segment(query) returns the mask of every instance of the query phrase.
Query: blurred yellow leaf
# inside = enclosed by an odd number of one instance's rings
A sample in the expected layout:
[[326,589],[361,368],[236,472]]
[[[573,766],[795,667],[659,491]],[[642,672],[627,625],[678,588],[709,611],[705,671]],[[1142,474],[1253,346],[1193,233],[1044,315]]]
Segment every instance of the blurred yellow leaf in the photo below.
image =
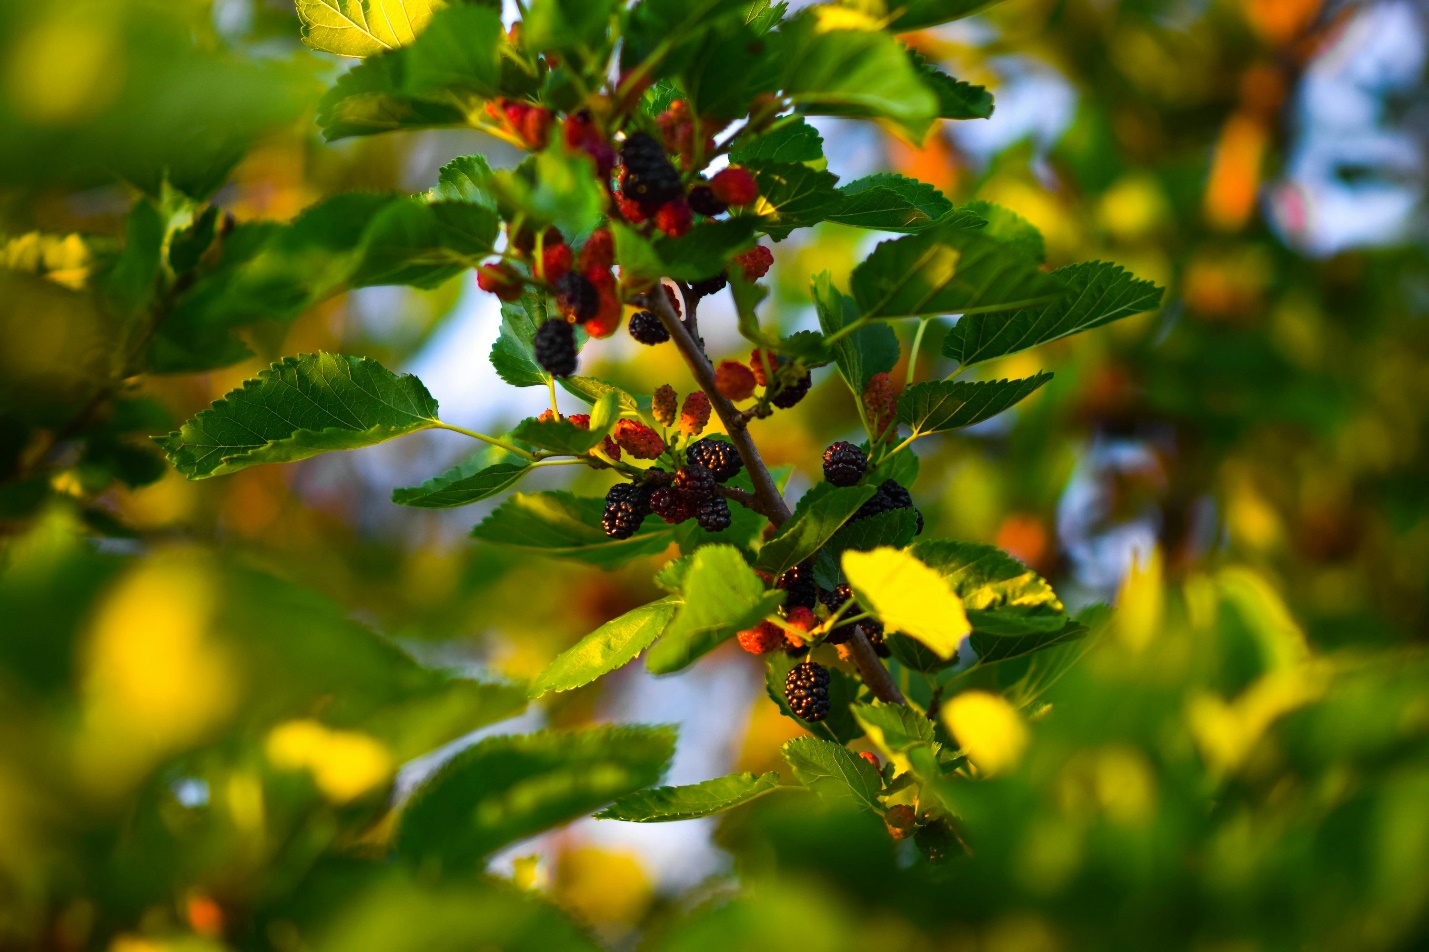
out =
[[1237,698],[1228,702],[1209,692],[1201,693],[1190,701],[1187,708],[1187,717],[1192,734],[1213,775],[1222,776],[1237,769],[1271,725],[1282,716],[1320,698],[1328,686],[1330,678],[1329,667],[1322,663],[1307,663],[1295,667],[1271,672],[1260,678]]
[[889,631],[901,632],[919,640],[944,659],[953,657],[961,639],[972,631],[962,601],[938,572],[904,551],[888,547],[880,547],[867,552],[847,551],[842,558],[842,567],[862,606],[882,620]]
[[638,857],[631,853],[605,850],[593,846],[568,851],[562,854],[556,872],[553,893],[561,905],[575,912],[586,921],[603,925],[632,925],[640,919],[652,900],[652,884]]
[[998,695],[983,691],[965,691],[943,704],[941,715],[943,721],[969,759],[985,774],[994,775],[1008,771],[1019,763],[1029,741],[1029,731],[1021,716],[1006,699]]
[[78,769],[96,790],[123,790],[160,758],[200,741],[228,719],[239,696],[230,657],[210,632],[218,601],[218,584],[212,566],[188,552],[169,552],[150,559],[121,579],[101,603],[92,628],[83,678],[85,716],[77,744]]
[[319,790],[334,803],[345,803],[386,782],[393,775],[394,765],[386,747],[373,738],[361,732],[334,730],[314,720],[297,720],[278,725],[268,734],[265,750],[270,762],[279,769],[310,771]]
[[24,119],[37,124],[62,125],[77,123],[102,111],[123,87],[124,60],[123,51],[112,29],[93,17],[48,16],[42,19],[21,36],[10,51],[4,77],[6,93],[14,111]]
[[1138,653],[1145,649],[1160,631],[1163,620],[1164,596],[1162,577],[1162,557],[1158,548],[1147,556],[1135,558],[1123,581],[1118,597],[1115,630],[1120,641],[1133,652]]

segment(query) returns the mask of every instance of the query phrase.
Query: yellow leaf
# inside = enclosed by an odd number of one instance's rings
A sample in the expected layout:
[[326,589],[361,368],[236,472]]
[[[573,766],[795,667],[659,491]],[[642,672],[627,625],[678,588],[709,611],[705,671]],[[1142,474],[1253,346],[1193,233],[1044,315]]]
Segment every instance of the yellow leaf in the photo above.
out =
[[435,11],[445,5],[441,0],[296,0],[297,11],[302,23],[303,42],[314,49],[346,56],[364,57],[406,45],[425,27]]
[[1162,580],[1162,559],[1158,549],[1145,558],[1138,556],[1124,579],[1117,601],[1116,632],[1121,642],[1133,652],[1138,653],[1145,649],[1162,626],[1164,596]]
[[816,19],[816,32],[823,33],[844,30],[858,30],[873,32],[883,28],[885,23],[857,9],[827,5],[819,5],[810,8],[810,14]]
[[964,754],[986,775],[995,775],[1013,768],[1020,762],[1029,740],[1029,732],[1021,716],[1004,697],[984,691],[968,691],[957,695],[943,705],[941,715],[944,723],[956,739]]
[[904,551],[888,547],[880,547],[868,552],[846,551],[842,558],[842,568],[861,605],[878,617],[889,631],[901,632],[919,640],[944,659],[951,658],[956,651],[959,643],[971,630],[962,602],[939,573]]
[[368,735],[359,732],[334,730],[312,720],[296,720],[279,725],[269,733],[265,746],[268,758],[277,768],[292,770],[308,769],[312,774],[315,784],[328,799],[336,803],[348,802],[389,779],[394,769],[391,756],[385,746]]

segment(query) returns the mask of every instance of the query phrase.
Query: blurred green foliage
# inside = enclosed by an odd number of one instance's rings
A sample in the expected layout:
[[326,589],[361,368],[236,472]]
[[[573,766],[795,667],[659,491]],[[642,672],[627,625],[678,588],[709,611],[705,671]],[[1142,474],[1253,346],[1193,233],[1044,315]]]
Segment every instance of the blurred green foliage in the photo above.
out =
[[[8,6],[1,9],[0,263],[0,516],[7,530],[0,581],[0,948],[157,949],[943,948],[1009,952],[1074,949],[1416,949],[1429,939],[1429,703],[1421,641],[1429,613],[1423,290],[1428,262],[1414,243],[1312,259],[1288,247],[1254,201],[1288,158],[1287,98],[1345,15],[1305,1],[1254,4],[1011,0],[983,14],[989,36],[919,34],[920,50],[997,93],[998,58],[1014,54],[1056,68],[1079,92],[1076,117],[1046,154],[1019,142],[977,168],[940,126],[921,150],[889,139],[892,162],[960,199],[998,200],[1039,225],[1051,265],[1102,256],[1169,286],[1164,314],[1044,351],[1058,375],[1008,429],[929,448],[916,491],[938,533],[998,543],[1067,591],[1077,571],[1056,512],[1083,442],[1123,438],[1150,446],[1152,463],[1110,476],[1097,532],[1155,513],[1163,558],[1125,583],[1116,615],[1082,614],[1089,637],[964,676],[954,697],[1024,685],[1029,706],[1010,716],[946,704],[938,733],[984,759],[933,791],[959,819],[936,866],[865,811],[779,791],[722,818],[715,838],[731,867],[684,893],[668,889],[626,854],[569,839],[482,876],[445,872],[429,855],[491,849],[442,824],[390,861],[392,787],[400,764],[525,707],[528,682],[583,634],[658,596],[647,559],[613,572],[449,541],[437,516],[394,531],[352,468],[326,471],[342,488],[324,493],[273,467],[194,487],[164,474],[144,436],[169,429],[280,353],[345,345],[401,363],[452,315],[461,284],[401,291],[386,321],[364,320],[359,301],[324,301],[336,284],[276,256],[299,208],[349,187],[413,191],[405,170],[431,139],[367,140],[333,151],[312,141],[319,86],[290,9],[255,2],[245,26],[221,29],[208,2],[196,2]],[[599,727],[630,680],[545,696],[546,722],[581,739],[578,777],[534,742],[474,746],[451,771],[480,769],[483,823],[524,835],[520,780],[571,792],[568,810],[585,813],[658,777],[669,755],[662,735],[631,759],[606,755]],[[759,435],[773,462],[812,473],[819,448],[847,433],[848,398],[828,387]],[[145,371],[199,369],[157,350],[145,326],[184,297],[235,347],[211,374],[154,378]],[[830,269],[843,284],[857,257],[852,229],[823,225],[814,241],[780,246],[776,302],[804,304],[810,276]],[[756,711],[740,734],[735,769],[780,769],[789,726]],[[240,219],[233,243],[283,267],[244,289],[214,258],[218,207]],[[921,768],[888,725],[842,727],[906,771]],[[655,358],[605,375],[639,393],[683,372]],[[1015,356],[992,365],[986,379],[1033,377]],[[562,43],[566,3],[534,3]],[[938,361],[947,328],[930,324],[923,360]]]

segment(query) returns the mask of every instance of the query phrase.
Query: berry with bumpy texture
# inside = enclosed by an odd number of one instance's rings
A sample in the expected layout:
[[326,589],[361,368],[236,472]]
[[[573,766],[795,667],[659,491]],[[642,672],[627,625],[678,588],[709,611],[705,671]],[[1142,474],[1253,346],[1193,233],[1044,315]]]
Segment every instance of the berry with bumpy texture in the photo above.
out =
[[522,292],[522,283],[520,275],[508,263],[500,262],[492,264],[483,264],[477,268],[477,282],[480,289],[496,295],[502,301],[514,301],[520,299]]
[[823,454],[823,471],[826,481],[836,486],[846,487],[856,485],[867,470],[867,457],[859,447],[846,441],[838,441],[829,446]]
[[577,368],[577,352],[574,331],[571,325],[562,320],[552,319],[545,322],[537,329],[533,338],[533,351],[536,362],[547,372],[558,377],[572,376]]
[[661,232],[670,237],[680,237],[688,233],[693,223],[692,212],[690,207],[683,199],[667,202],[660,207],[655,217],[656,226]]
[[[621,460],[621,449],[609,436],[603,438],[601,449],[613,460]],[[572,414],[566,418],[573,424],[582,429],[590,430],[590,416],[586,414]],[[545,411],[540,419],[546,419],[550,411]]]
[[706,217],[715,217],[727,211],[728,207],[724,202],[720,201],[708,185],[699,185],[691,189],[687,198],[689,205],[694,212]]
[[752,282],[762,278],[769,270],[774,260],[771,249],[761,245],[757,245],[748,251],[734,256],[733,261],[741,266],[745,279]]
[[718,496],[711,496],[697,503],[696,512],[696,519],[701,528],[708,532],[719,532],[729,528],[732,521],[731,513],[725,498]]
[[864,619],[859,624],[874,650],[879,657],[887,658],[891,656],[891,651],[886,643],[884,623],[871,619]]
[[664,452],[665,446],[663,439],[653,429],[638,421],[623,419],[616,422],[614,433],[614,439],[621,448],[637,459],[656,459]]
[[786,637],[792,650],[801,649],[808,651],[808,633],[818,627],[819,622],[817,617],[810,607],[795,606],[787,610],[786,621],[790,630],[786,630]]
[[663,426],[671,426],[677,417],[677,410],[678,396],[673,387],[668,384],[663,384],[655,390],[652,396],[652,417]]
[[754,394],[756,383],[754,375],[750,368],[739,362],[732,360],[722,360],[715,370],[715,389],[726,398],[736,402],[748,399]]
[[704,467],[714,474],[717,481],[723,483],[739,473],[742,468],[742,460],[735,446],[727,441],[710,438],[703,438],[689,445],[686,449],[686,460]]
[[544,246],[537,276],[546,281],[554,283],[565,277],[571,271],[573,255],[570,247],[564,243]]
[[716,198],[727,205],[734,206],[745,205],[757,198],[759,194],[758,184],[754,177],[745,169],[731,166],[715,174],[710,181],[710,188]]
[[578,323],[582,323],[596,316],[602,307],[599,290],[596,286],[585,274],[573,271],[566,274],[555,282],[557,308],[560,314]]
[[[852,590],[848,583],[841,583],[832,591],[824,590],[819,592],[819,598],[831,615],[835,613],[852,599]],[[842,644],[852,637],[856,628],[856,624],[841,624],[830,631],[826,640],[831,644]],[[857,604],[852,604],[844,614],[850,616],[861,613]]]
[[826,668],[814,662],[802,662],[790,670],[785,683],[785,697],[791,712],[804,721],[815,722],[825,719],[830,711],[830,703],[828,689],[830,677]]
[[875,770],[881,770],[881,762],[877,755],[869,751],[860,751],[858,756],[873,766]]
[[885,512],[901,509],[910,509],[916,515],[916,527],[915,534],[922,534],[925,524],[922,513],[914,506],[911,495],[907,489],[890,478],[880,485],[877,494],[860,508],[849,521],[858,521]]
[[886,828],[891,838],[895,840],[902,840],[914,835],[916,824],[916,814],[913,807],[908,804],[896,804],[889,807],[884,818]]
[[881,372],[871,377],[865,386],[862,395],[862,401],[876,443],[880,438],[890,440],[896,435],[896,400],[890,375],[886,372]]
[[723,289],[728,283],[727,274],[723,271],[714,276],[691,282],[690,287],[692,294],[699,297],[709,296]]
[[801,377],[792,382],[787,384],[771,398],[771,403],[781,409],[788,409],[799,403],[809,392],[812,382],[811,374],[806,371]]
[[685,521],[694,515],[694,508],[687,494],[672,486],[663,486],[652,490],[650,504],[653,513],[669,524],[677,524]]
[[946,821],[935,821],[917,829],[913,836],[915,844],[926,860],[931,864],[941,864],[959,848],[958,840]]
[[617,539],[629,539],[638,529],[645,516],[650,512],[650,492],[644,487],[633,482],[617,483],[607,492],[605,509],[602,518],[602,525],[607,536]]
[[678,469],[675,474],[673,485],[685,493],[693,500],[702,500],[715,494],[718,483],[713,473],[703,466],[695,464],[690,464]]
[[681,408],[680,423],[680,430],[683,435],[690,436],[695,436],[702,432],[709,420],[711,411],[711,406],[707,395],[702,391],[695,391],[686,396]]
[[737,639],[740,646],[747,652],[758,655],[766,654],[786,644],[783,629],[770,621],[763,621],[753,628],[738,632]]
[[649,134],[638,132],[627,137],[621,147],[621,157],[624,168],[622,193],[638,204],[647,215],[653,214],[664,204],[682,196],[683,190],[679,173],[667,158],[663,145]]
[[578,261],[578,269],[584,273],[598,267],[609,268],[614,267],[615,257],[614,240],[612,232],[607,228],[599,228],[593,232],[582,247]]
[[640,343],[653,346],[670,340],[670,335],[658,318],[652,311],[642,310],[631,316],[628,325],[629,335]]
[[802,607],[812,609],[818,601],[818,589],[814,578],[812,562],[806,561],[798,564],[781,574],[776,581],[774,587],[786,593],[784,604],[786,608]]

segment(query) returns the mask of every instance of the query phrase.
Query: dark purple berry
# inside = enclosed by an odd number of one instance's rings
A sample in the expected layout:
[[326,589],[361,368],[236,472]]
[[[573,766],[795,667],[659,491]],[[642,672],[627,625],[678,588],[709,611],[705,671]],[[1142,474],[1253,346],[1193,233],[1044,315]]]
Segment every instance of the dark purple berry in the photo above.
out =
[[785,695],[790,710],[796,717],[811,722],[820,721],[827,717],[830,707],[828,687],[830,679],[829,672],[822,666],[814,662],[801,662],[793,667],[786,678]]
[[823,455],[823,470],[826,481],[834,485],[844,487],[856,485],[867,470],[867,457],[859,447],[846,441],[840,441],[828,446]]
[[711,496],[715,493],[718,483],[713,473],[702,465],[691,463],[677,470],[674,479],[674,487],[682,491],[693,501],[699,501]]
[[818,591],[811,562],[806,561],[798,564],[781,574],[775,582],[775,588],[785,591],[784,609],[789,609],[797,607],[813,608],[818,600]]
[[569,271],[556,282],[556,300],[558,312],[569,320],[584,323],[597,315],[600,310],[600,301],[599,292],[595,285],[584,275],[576,271]]
[[704,185],[698,185],[691,189],[688,195],[688,203],[693,211],[706,217],[714,217],[727,211],[728,206],[717,197],[712,189]]
[[716,480],[722,483],[738,474],[742,468],[742,461],[737,450],[733,444],[727,441],[710,438],[703,438],[689,445],[686,450],[686,460],[704,467],[714,474]]
[[683,184],[679,173],[670,162],[661,143],[647,133],[637,132],[627,137],[621,147],[621,159],[624,170],[622,181],[622,194],[639,205],[642,211],[651,216],[663,205],[683,195]]
[[602,517],[602,524],[607,536],[618,539],[627,539],[635,533],[651,508],[651,493],[647,487],[636,483],[624,482],[615,485],[607,492],[605,510]]
[[533,338],[533,349],[535,360],[546,372],[558,377],[570,376],[577,369],[577,351],[573,327],[564,320],[552,319],[542,324],[536,331]]
[[[819,598],[831,615],[835,613],[852,599],[852,590],[848,583],[841,583],[832,591],[823,590],[819,594]],[[852,624],[841,624],[830,631],[826,639],[831,644],[842,644],[852,637],[856,626]],[[855,603],[844,613],[846,617],[862,613]]]
[[651,511],[656,515],[669,524],[677,524],[694,516],[694,508],[687,494],[672,486],[662,486],[652,491],[650,501]]
[[781,409],[788,409],[799,403],[809,391],[812,383],[811,374],[806,372],[802,377],[792,382],[788,383],[771,398],[771,403]]
[[724,498],[719,496],[711,496],[697,503],[696,514],[696,519],[701,528],[709,532],[720,532],[730,527],[732,519],[728,504]]
[[636,313],[629,318],[628,329],[631,337],[644,345],[656,345],[670,340],[670,335],[658,318],[652,311],[644,310]]

